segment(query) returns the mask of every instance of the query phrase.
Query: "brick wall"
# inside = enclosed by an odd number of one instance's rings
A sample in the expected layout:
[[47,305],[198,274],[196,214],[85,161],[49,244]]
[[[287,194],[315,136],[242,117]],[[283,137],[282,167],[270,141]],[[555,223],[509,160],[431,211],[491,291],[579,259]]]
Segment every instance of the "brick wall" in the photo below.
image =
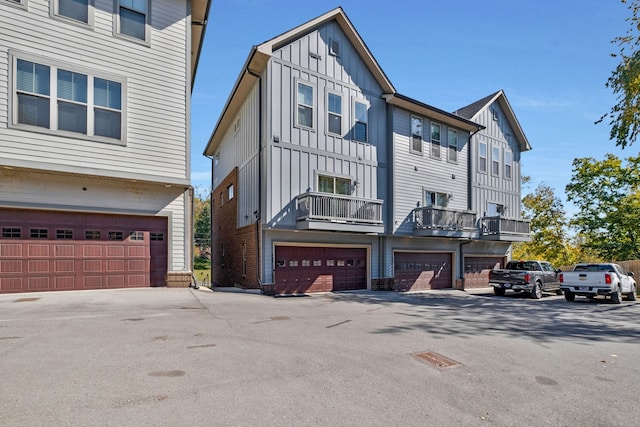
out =
[[[221,183],[212,193],[212,283],[216,286],[236,286],[244,288],[259,288],[257,277],[257,246],[256,237],[259,233],[255,224],[239,228],[237,227],[238,197],[238,171],[236,167]],[[233,184],[234,194],[233,198],[229,199],[228,189]]]

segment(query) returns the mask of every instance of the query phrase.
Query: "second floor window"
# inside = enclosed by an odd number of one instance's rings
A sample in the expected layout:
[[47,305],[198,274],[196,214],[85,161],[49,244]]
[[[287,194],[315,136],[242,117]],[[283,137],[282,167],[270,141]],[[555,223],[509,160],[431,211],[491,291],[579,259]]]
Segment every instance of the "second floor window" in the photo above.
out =
[[61,16],[74,20],[85,23],[89,23],[89,0],[55,0],[56,2],[54,7],[56,7],[55,14]]
[[478,145],[478,171],[481,172],[486,173],[487,171],[487,144],[481,141]]
[[424,204],[427,207],[438,207],[443,208],[447,206],[449,196],[445,193],[437,192],[426,190],[424,193],[425,197]]
[[297,84],[297,125],[310,128],[313,128],[314,91],[313,85],[312,86],[299,82]]
[[441,139],[441,125],[437,123],[431,123],[431,156],[435,158],[440,158],[441,154],[440,155]]
[[497,147],[492,147],[492,174],[496,176],[499,176],[500,172],[500,149]]
[[505,151],[504,156],[504,176],[507,180],[512,178],[512,165],[513,161],[512,157],[512,152],[510,151]]
[[354,107],[355,120],[354,127],[354,140],[362,142],[367,142],[368,126],[368,107],[366,104],[356,101],[355,100]]
[[328,115],[327,120],[328,132],[333,134],[342,135],[342,98],[340,95],[332,93],[328,93],[327,100],[327,107]]
[[457,163],[458,159],[458,135],[457,131],[453,129],[448,129],[448,161],[455,163]]
[[64,131],[82,135],[101,137],[117,140],[122,140],[122,83],[58,67],[46,65],[21,59],[16,59],[15,98],[17,107],[13,113],[13,123],[38,127],[54,131]]
[[232,200],[234,197],[234,185],[232,184],[227,187],[227,192],[228,200]]
[[351,179],[347,178],[336,177],[324,175],[318,175],[318,192],[346,195],[351,195]]
[[423,153],[423,122],[421,118],[412,115],[411,120],[411,151],[418,153]]
[[128,36],[145,41],[147,38],[146,32],[148,17],[148,4],[147,0],[118,0],[119,33]]

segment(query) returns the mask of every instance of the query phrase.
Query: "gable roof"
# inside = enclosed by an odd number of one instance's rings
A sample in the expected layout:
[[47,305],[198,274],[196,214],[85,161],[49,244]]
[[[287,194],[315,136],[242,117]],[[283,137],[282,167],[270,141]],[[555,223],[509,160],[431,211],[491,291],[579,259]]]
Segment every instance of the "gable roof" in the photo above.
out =
[[513,131],[522,151],[528,151],[532,148],[517,119],[514,112],[502,89],[473,103],[454,112],[454,114],[469,120],[476,120],[481,112],[490,107],[494,102],[498,102],[503,111],[508,122]]
[[195,80],[195,77],[203,42],[212,0],[191,0],[191,84],[192,91]]
[[220,142],[224,132],[230,125],[241,106],[244,99],[265,68],[274,51],[294,40],[333,20],[337,23],[367,66],[384,93],[395,93],[395,89],[340,6],[330,11],[299,26],[262,43],[252,48],[231,93],[225,105],[222,113],[212,133],[204,152],[205,155],[212,156]]

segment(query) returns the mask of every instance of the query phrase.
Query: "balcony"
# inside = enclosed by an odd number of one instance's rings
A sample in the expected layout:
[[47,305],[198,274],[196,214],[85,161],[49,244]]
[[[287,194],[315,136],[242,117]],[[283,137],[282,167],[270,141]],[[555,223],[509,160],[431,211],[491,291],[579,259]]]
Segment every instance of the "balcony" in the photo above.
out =
[[383,204],[382,200],[357,198],[351,196],[325,193],[307,192],[296,197],[297,229],[319,230],[350,231],[372,233],[383,232],[382,209]]
[[530,222],[522,220],[509,219],[499,216],[494,216],[492,217],[483,217],[480,224],[481,230],[481,236],[483,239],[490,240],[510,241],[525,242],[531,240],[530,227]]
[[420,207],[413,210],[412,214],[413,218],[414,230],[417,235],[426,236],[457,237],[464,237],[471,238],[477,235],[476,214],[472,212],[462,211],[457,211],[433,207]]

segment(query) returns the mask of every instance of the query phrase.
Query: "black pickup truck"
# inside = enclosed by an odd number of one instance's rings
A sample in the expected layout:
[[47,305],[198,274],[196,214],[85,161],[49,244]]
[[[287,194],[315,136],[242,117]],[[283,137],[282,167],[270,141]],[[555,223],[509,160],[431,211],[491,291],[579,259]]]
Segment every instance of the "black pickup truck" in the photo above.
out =
[[541,299],[543,292],[554,292],[558,295],[562,295],[558,274],[562,270],[556,270],[549,262],[543,261],[528,260],[524,261],[512,261],[508,262],[504,269],[494,269],[489,272],[489,285],[494,288],[494,293],[500,296],[504,295],[506,290],[510,289],[516,292],[524,291],[530,294],[533,299]]

